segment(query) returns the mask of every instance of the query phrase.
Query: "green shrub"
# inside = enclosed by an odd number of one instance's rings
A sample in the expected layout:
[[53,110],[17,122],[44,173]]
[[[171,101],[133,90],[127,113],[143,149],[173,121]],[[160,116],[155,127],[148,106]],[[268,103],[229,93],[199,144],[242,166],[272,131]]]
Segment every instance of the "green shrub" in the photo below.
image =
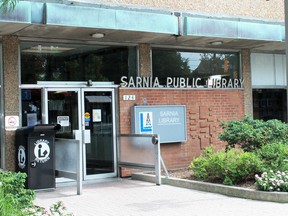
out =
[[32,203],[35,198],[35,192],[32,190],[25,189],[25,182],[27,174],[18,172],[20,173],[0,171],[0,216],[40,216],[45,215],[50,216],[54,215],[65,216],[69,216],[74,215],[70,213],[66,213],[66,208],[63,203],[60,201],[50,206],[48,210],[44,208],[37,206]]
[[254,153],[248,152],[244,152],[240,149],[231,149],[226,152],[224,150],[216,151],[213,150],[213,147],[207,147],[204,152],[203,155],[197,158],[192,161],[189,167],[193,171],[193,175],[197,178],[206,181],[226,184],[227,185],[232,185],[243,182],[247,180],[254,179],[254,175],[261,172],[262,163],[258,157]]
[[268,143],[273,142],[281,142],[288,143],[288,125],[278,120],[270,120],[266,121],[260,120],[253,120],[251,117],[247,116],[241,120],[234,120],[220,124],[223,129],[223,133],[219,134],[219,139],[227,142],[229,147],[235,147],[235,145],[239,145],[244,151],[253,151]]
[[199,179],[204,180],[215,182],[217,182],[221,181],[225,177],[222,172],[224,165],[223,163],[225,156],[222,152],[214,152],[212,147],[206,147],[202,155],[202,156],[199,157],[194,159],[191,163],[189,167],[193,172],[194,176]]
[[5,194],[3,189],[3,185],[1,181],[0,184],[0,215],[3,216],[12,216],[10,215],[16,216],[21,215],[21,210],[16,206],[14,206],[14,199],[12,195],[10,194]]
[[288,169],[288,145],[286,144],[275,142],[277,143],[271,143],[264,145],[259,149],[256,152],[257,156],[263,161],[263,171],[267,171],[271,170],[276,171],[287,171]]
[[258,190],[265,191],[273,191],[284,192],[288,192],[288,171],[283,172],[277,171],[278,172],[273,172],[273,170],[272,170],[268,172],[264,172],[261,176],[255,175],[256,182],[256,186]]
[[3,194],[6,206],[12,205],[14,207],[13,208],[21,210],[26,208],[29,207],[33,206],[33,201],[35,198],[35,193],[34,191],[25,189],[25,185],[26,175],[25,173],[21,173],[7,172],[1,171],[0,174],[0,182],[2,182],[2,186],[1,187]]
[[36,206],[32,203],[35,198],[35,192],[32,190],[25,189],[25,182],[27,174],[18,172],[20,173],[0,171],[0,216],[40,216],[44,215],[49,216],[55,215],[64,216],[70,216],[74,215],[70,213],[66,213],[66,208],[63,203],[60,201],[50,206],[50,208],[46,209],[42,207]]

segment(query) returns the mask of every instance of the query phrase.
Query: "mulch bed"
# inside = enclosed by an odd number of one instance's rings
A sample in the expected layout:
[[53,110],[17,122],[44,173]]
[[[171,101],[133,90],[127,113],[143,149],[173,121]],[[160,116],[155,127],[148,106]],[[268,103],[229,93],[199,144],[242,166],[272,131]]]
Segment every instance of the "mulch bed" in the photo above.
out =
[[[185,169],[169,170],[168,172],[170,177],[178,178],[182,179],[193,180],[199,181],[192,175],[192,171],[186,168],[187,169],[183,168]],[[247,181],[247,182],[236,185],[233,186],[239,187],[252,189],[256,189],[255,185],[255,181]],[[164,171],[162,174],[164,176],[166,175]]]

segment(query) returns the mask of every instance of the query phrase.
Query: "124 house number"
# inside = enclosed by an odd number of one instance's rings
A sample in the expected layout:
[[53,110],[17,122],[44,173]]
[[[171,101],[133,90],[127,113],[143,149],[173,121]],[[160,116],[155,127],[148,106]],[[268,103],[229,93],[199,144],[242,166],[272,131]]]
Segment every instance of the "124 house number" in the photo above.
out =
[[136,99],[136,96],[134,95],[123,95],[123,100],[131,100],[129,101],[133,100],[132,101]]

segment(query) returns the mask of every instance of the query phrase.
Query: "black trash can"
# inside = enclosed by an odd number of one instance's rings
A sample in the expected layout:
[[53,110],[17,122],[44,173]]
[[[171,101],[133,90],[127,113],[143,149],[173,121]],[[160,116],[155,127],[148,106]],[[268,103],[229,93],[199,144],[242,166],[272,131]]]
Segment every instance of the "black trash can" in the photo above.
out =
[[39,189],[44,189],[55,188],[55,137],[56,131],[62,127],[59,125],[52,125],[44,124],[33,126],[20,128],[16,130],[15,145],[16,143],[16,157],[17,165],[16,171],[23,172],[27,173],[26,188],[38,190]]

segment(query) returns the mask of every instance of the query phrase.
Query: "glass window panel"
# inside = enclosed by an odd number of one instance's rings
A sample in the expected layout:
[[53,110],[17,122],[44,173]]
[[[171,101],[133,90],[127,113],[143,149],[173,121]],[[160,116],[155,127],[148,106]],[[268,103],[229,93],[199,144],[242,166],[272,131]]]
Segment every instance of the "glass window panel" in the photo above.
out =
[[84,94],[84,104],[85,114],[89,114],[89,118],[85,119],[85,130],[89,130],[91,137],[91,141],[86,147],[86,172],[88,175],[92,174],[109,173],[114,172],[114,166],[113,125],[113,117],[112,96],[112,92],[99,92],[86,91]]
[[159,78],[160,84],[165,84],[167,77],[175,77],[196,78],[200,78],[203,82],[204,86],[208,78],[233,79],[240,79],[239,68],[239,53],[230,53],[194,52],[180,51],[174,50],[156,49],[152,49],[152,58],[153,76]]
[[48,94],[48,113],[49,119],[47,123],[56,125],[58,122],[60,117],[61,118],[65,118],[65,124],[64,122],[62,126],[61,124],[61,129],[56,133],[56,137],[59,138],[64,138],[73,139],[75,130],[79,130],[78,113],[78,92],[76,91],[49,91]]
[[41,90],[39,89],[22,89],[21,92],[22,113],[22,126],[32,126],[43,123],[42,122],[41,117]]
[[120,153],[119,158],[119,162],[124,163],[131,163],[141,165],[155,165],[154,157],[155,155],[155,147],[152,143],[152,137],[146,136],[137,135],[135,136],[120,136],[119,139],[119,151]]
[[137,56],[135,47],[115,46],[78,45],[70,44],[27,43],[21,43],[21,84],[34,84],[38,81],[85,81],[89,80],[96,81],[110,81],[119,84],[121,76],[136,76],[136,66]]
[[253,89],[253,115],[254,119],[261,119],[265,120],[276,119],[280,120],[284,122],[287,122],[287,117],[286,112],[287,114],[286,92],[288,92],[284,89]]

